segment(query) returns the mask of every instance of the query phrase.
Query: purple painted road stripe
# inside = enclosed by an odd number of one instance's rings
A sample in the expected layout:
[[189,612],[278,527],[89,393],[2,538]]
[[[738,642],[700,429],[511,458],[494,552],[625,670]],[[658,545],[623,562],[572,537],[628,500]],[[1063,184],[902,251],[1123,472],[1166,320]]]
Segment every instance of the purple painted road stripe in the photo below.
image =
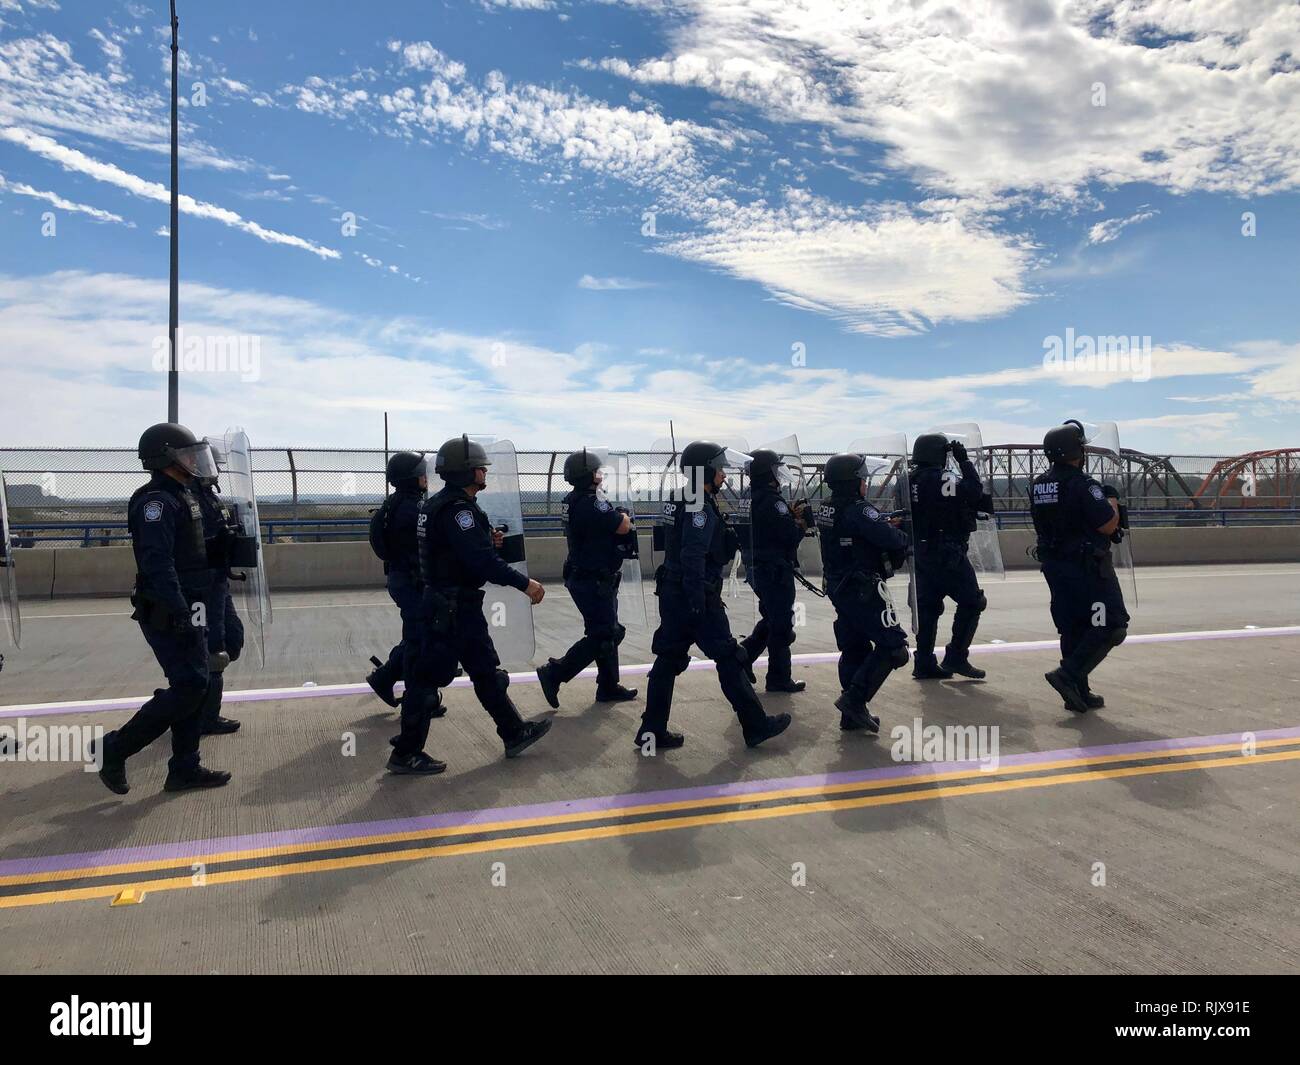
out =
[[[411,818],[315,827],[167,844],[58,855],[0,860],[0,876],[28,875],[150,861],[174,861],[180,863],[210,855],[355,839],[374,843],[386,836],[434,829],[543,818],[575,813],[598,814],[639,806],[698,801],[717,798],[736,798],[773,791],[920,777],[978,768],[978,761],[932,763],[916,763],[834,773],[750,781],[450,813]],[[1152,752],[1242,742],[1242,732],[1219,735],[1153,740],[1001,756],[998,764],[1025,767],[1055,761],[1096,758],[1116,754]],[[1300,738],[1300,727],[1254,731],[1255,740]]]
[[[97,700],[0,705],[0,718],[29,717],[139,709],[149,696],[132,696]],[[222,698],[225,704],[302,699],[374,695],[366,684],[312,685],[288,688],[226,690]],[[1130,635],[1125,645],[1288,636],[1300,636],[1300,626],[1280,626],[1249,629],[1216,630]],[[1059,651],[1059,643],[1053,639],[977,645],[971,648],[971,654]],[[793,664],[805,666],[837,663],[839,658],[838,651],[792,655]],[[621,672],[626,675],[643,675],[649,672],[651,663],[622,665]],[[535,671],[510,673],[511,683],[537,683]],[[713,661],[693,659],[687,668],[693,671],[714,669]],[[468,678],[462,677],[453,681],[450,687],[463,688],[473,686]],[[591,668],[581,672],[580,677],[595,678],[596,670]],[[755,664],[764,665],[768,659],[761,657]]]

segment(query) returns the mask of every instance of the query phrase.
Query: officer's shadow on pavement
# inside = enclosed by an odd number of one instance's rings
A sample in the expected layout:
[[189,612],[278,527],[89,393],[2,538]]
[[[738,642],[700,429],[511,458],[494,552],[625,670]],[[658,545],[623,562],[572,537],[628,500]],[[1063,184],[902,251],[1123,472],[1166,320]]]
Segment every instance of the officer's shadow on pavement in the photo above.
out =
[[108,850],[130,837],[137,826],[157,810],[185,797],[165,794],[162,788],[168,754],[166,743],[137,754],[127,765],[132,794],[126,798],[110,794],[94,772],[85,772],[80,763],[73,769],[58,763],[58,773],[23,789],[11,789],[3,795],[3,808],[11,816],[0,822],[0,837],[9,841],[27,816],[44,832],[15,850],[0,851],[2,859]]
[[[926,799],[886,805],[874,805],[833,811],[830,816],[836,827],[855,833],[891,832],[918,825],[934,831],[946,838],[947,829],[942,807],[943,799]],[[825,766],[828,774],[894,767],[900,764],[891,754],[893,743],[890,734],[892,727],[901,724],[911,725],[911,718],[891,722],[888,718],[891,709],[882,707],[881,733],[876,737],[862,731],[839,732],[835,759]]]
[[[693,827],[630,834],[617,838],[626,850],[629,866],[639,872],[657,875],[671,875],[700,868],[707,864],[718,864],[730,861],[728,843],[724,835],[715,829],[705,847],[700,846],[701,827]],[[705,776],[688,775],[673,763],[674,752],[662,752],[652,756],[643,755],[633,747],[630,731],[627,740],[629,757],[635,760],[634,777],[638,792],[672,791],[700,786],[714,779],[722,767],[730,762],[730,757],[711,768]]]
[[[1064,708],[1055,693],[1044,685],[1041,694],[1035,689],[1028,700],[982,685],[951,681],[921,684],[922,717],[927,724],[998,725],[1001,734],[999,745],[1002,754],[1039,750],[1044,728],[1075,734],[1074,744],[1082,748],[1165,739],[1164,735],[1119,724],[1120,716],[1129,712],[1117,706],[1079,715]],[[1112,778],[1124,784],[1138,800],[1166,808],[1178,808],[1223,799],[1223,793],[1204,770],[1183,770],[1174,775],[1181,783],[1171,784],[1168,774],[1151,774]],[[1050,741],[1045,749],[1064,747],[1065,743]]]
[[[501,803],[503,785],[510,788],[507,806],[545,800],[547,779],[556,775],[556,763],[545,756],[546,746],[557,738],[554,731],[521,758],[507,761],[499,753],[463,772],[452,772],[470,755],[460,743],[454,756],[438,744],[439,719],[434,720],[427,749],[436,756],[447,757],[449,772],[429,777],[396,776],[383,769],[390,750],[386,736],[397,733],[397,724],[386,716],[375,728],[376,735],[358,742],[355,772],[365,795],[362,801],[330,817],[332,824],[355,824],[485,809]],[[261,906],[266,918],[296,919],[307,913],[325,909],[357,890],[366,890],[404,869],[416,866],[428,870],[424,875],[436,878],[436,859],[386,862],[307,877],[281,878]],[[318,773],[322,757],[337,756],[337,743],[327,743],[295,760],[303,763],[306,771]],[[452,706],[448,714],[478,714],[492,739],[491,721],[478,706]],[[275,797],[268,790],[267,801]]]
[[[1221,803],[1233,805],[1221,787],[1213,781],[1211,771],[1203,769],[1184,769],[1173,773],[1151,773],[1109,778],[1124,785],[1138,801],[1166,809],[1177,809]],[[1058,707],[1056,712],[1068,718],[1058,723],[1078,734],[1078,747],[1084,748],[1171,738],[1146,730],[1126,727],[1118,723],[1119,716],[1128,712],[1117,705],[1079,715]],[[1118,763],[1101,769],[1118,768],[1130,763]]]

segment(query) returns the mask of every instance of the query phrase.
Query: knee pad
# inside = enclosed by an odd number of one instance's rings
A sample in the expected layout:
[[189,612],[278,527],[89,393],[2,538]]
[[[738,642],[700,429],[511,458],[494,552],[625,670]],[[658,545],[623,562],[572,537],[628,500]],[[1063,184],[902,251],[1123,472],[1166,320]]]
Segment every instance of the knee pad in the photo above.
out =
[[1127,637],[1128,633],[1126,627],[1121,627],[1111,630],[1109,636],[1109,646],[1116,647],[1123,643]]
[[679,654],[665,654],[657,656],[651,668],[651,673],[668,674],[675,677],[688,669],[690,661],[689,653]]
[[503,693],[508,689],[510,681],[508,672],[499,667],[494,670],[491,682],[497,691]]
[[620,624],[615,624],[615,634],[613,640],[616,647],[623,642],[627,631],[625,627]]
[[210,652],[208,656],[208,669],[210,675],[220,675],[227,667],[232,660],[232,656],[223,650],[218,652]]
[[888,660],[892,671],[907,665],[910,660],[909,652],[907,646],[900,646],[890,650]]
[[987,609],[988,603],[985,593],[981,590],[978,595],[978,598],[970,604],[971,609],[978,613],[982,613]]

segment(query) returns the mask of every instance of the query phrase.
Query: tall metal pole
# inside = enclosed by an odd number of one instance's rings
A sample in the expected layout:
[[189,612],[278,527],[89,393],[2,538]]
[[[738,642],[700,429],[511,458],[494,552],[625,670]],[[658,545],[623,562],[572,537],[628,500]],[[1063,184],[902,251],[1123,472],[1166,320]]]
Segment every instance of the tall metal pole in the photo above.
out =
[[[386,410],[383,415],[384,421],[384,445],[385,469],[389,458],[389,440],[388,413]],[[386,495],[388,492],[388,483],[385,475],[385,484],[384,489]]]
[[171,174],[170,231],[169,364],[168,381],[168,422],[179,423],[179,391],[177,349],[178,309],[178,111],[177,91],[178,24],[175,0],[170,0],[171,28],[172,32],[171,49]]

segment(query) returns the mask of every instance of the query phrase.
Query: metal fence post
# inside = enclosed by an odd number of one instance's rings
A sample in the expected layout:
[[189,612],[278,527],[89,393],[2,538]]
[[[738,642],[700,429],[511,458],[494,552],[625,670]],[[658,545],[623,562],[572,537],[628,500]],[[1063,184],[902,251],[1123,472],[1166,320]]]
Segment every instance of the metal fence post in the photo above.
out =
[[295,522],[299,518],[298,481],[293,449],[289,447],[286,451],[291,478],[292,508]]

